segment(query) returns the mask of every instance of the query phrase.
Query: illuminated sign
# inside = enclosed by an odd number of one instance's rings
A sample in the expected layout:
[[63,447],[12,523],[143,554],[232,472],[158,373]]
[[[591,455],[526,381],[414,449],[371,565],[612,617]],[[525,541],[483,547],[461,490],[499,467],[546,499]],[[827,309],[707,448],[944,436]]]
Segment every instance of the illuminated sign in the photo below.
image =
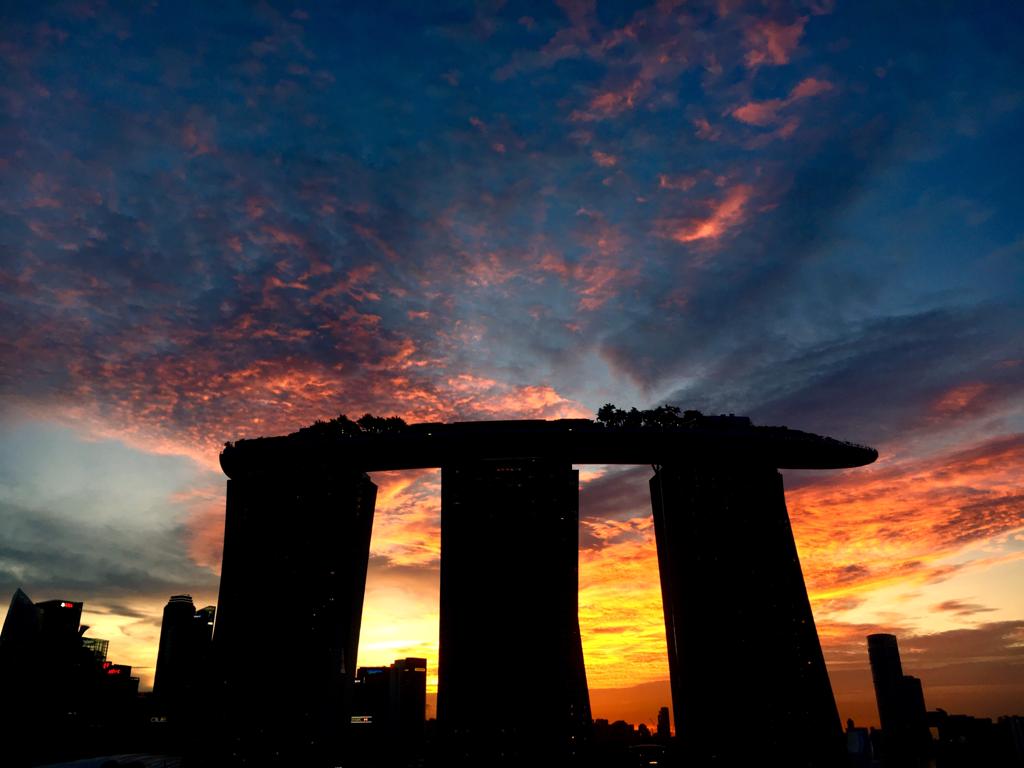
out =
[[73,608],[74,604],[72,602],[62,601],[59,604],[60,607],[65,608]]

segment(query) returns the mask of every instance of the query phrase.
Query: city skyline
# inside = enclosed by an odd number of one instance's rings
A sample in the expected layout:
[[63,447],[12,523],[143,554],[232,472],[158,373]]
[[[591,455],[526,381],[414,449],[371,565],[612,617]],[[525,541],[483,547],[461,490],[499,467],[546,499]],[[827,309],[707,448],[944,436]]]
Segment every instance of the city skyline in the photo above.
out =
[[[892,632],[933,707],[982,715],[1011,714],[1024,697],[1024,504],[1019,487],[1024,448],[1021,186],[1022,8],[1004,1],[937,7],[932,3],[624,3],[567,1],[408,9],[369,4],[159,4],[124,11],[72,1],[7,8],[0,44],[0,466],[0,596],[22,587],[33,599],[85,601],[83,623],[151,688],[166,597],[189,592],[197,605],[217,605],[226,487],[216,458],[225,441],[290,432],[315,420],[371,412],[412,421],[593,416],[605,402],[647,407],[665,403],[852,439],[879,448],[878,463],[855,471],[782,472],[793,532],[841,719],[878,724],[863,637]],[[574,465],[580,476],[579,621],[593,716],[649,724],[671,699],[647,467]],[[372,472],[378,492],[357,665],[426,657],[435,690],[439,616],[440,471]]]
[[[365,461],[370,468],[382,464],[394,466],[420,466],[434,462],[425,460],[419,456],[430,456],[440,445],[444,446],[441,452],[454,452],[451,456],[460,456],[458,446],[460,441],[468,437],[479,442],[473,455],[479,456],[479,451],[484,444],[489,444],[492,451],[502,451],[506,440],[512,438],[521,441],[524,436],[527,441],[516,450],[522,450],[530,440],[541,438],[542,451],[554,451],[556,456],[565,450],[577,452],[583,450],[588,454],[599,456],[623,455],[632,456],[636,451],[647,452],[652,451],[651,434],[644,435],[642,430],[631,436],[624,439],[616,434],[617,428],[607,429],[614,417],[608,415],[602,416],[599,412],[597,422],[579,419],[557,422],[519,422],[517,427],[515,422],[483,422],[446,425],[438,423],[429,423],[408,427],[397,420],[401,426],[395,429],[409,430],[410,434],[426,435],[419,437],[415,437],[413,442],[409,442],[410,437],[402,437],[400,432],[396,433],[405,442],[399,454],[393,455],[386,449],[387,442],[379,442],[385,448],[383,452],[377,449],[370,449],[370,445],[379,443],[368,442],[365,446],[357,447],[352,457],[358,461]],[[766,441],[758,451],[766,452],[759,461],[771,460],[772,452],[781,449],[786,452],[784,460],[781,455],[773,463],[777,461],[785,466],[828,466],[850,462],[857,464],[872,461],[876,453],[864,446],[850,443],[843,443],[827,438],[818,446],[822,438],[804,433],[769,428],[767,434],[775,435],[771,439],[780,441],[772,443]],[[291,437],[301,439],[290,447],[285,443],[280,442],[273,444],[260,445],[261,441],[253,442],[251,441],[227,445],[228,449],[221,457],[221,463],[225,469],[232,474],[244,471],[243,467],[249,466],[248,473],[259,467],[264,467],[256,471],[262,474],[275,472],[274,467],[279,465],[290,454],[294,457],[291,461],[307,462],[311,461],[322,462],[330,458],[331,452],[342,451],[340,446],[336,448],[334,442],[323,443],[323,447],[315,447],[318,443],[314,441],[308,444],[310,450],[301,450],[303,429]],[[683,419],[682,424],[690,424],[690,430],[694,426],[698,427],[696,432],[682,432],[679,437],[673,437],[671,432],[664,434],[670,440],[666,442],[657,436],[658,444],[664,446],[653,451],[663,450],[675,440],[686,439],[702,440],[708,437],[715,439],[715,430],[723,428],[727,429],[728,440],[732,441],[742,439],[743,430],[757,431],[757,426],[752,430],[751,420],[746,418],[718,417],[708,419],[697,412],[687,412],[684,417],[679,417],[680,411],[676,409],[676,416],[657,416],[662,409],[652,412],[648,411],[638,414],[638,418]],[[269,582],[262,586],[244,578],[242,582],[232,582],[232,594],[241,588],[250,607],[238,615],[248,615],[252,617],[249,621],[254,621],[259,625],[258,608],[275,591],[280,591],[282,587]],[[608,711],[614,713],[611,717],[617,719],[626,719],[625,713],[630,712],[634,719],[645,724],[652,719],[649,714],[651,703],[657,700],[657,696],[667,695],[667,686],[665,690],[651,693],[639,708],[646,713],[639,718],[635,717],[637,705],[633,703],[627,708],[620,707],[617,702],[613,703]],[[284,553],[290,553],[302,556],[300,551],[311,541],[328,541],[336,537],[332,535],[319,535],[312,531],[300,534],[297,540],[298,550],[280,539],[277,544],[267,543],[270,548],[262,550],[268,554],[279,548]],[[183,604],[188,608],[186,612],[190,622],[193,608],[190,595],[172,596],[165,609],[164,628],[167,624],[167,611],[172,605]],[[709,541],[692,551],[688,557],[701,557],[700,552],[707,550],[707,556],[718,557],[725,554]],[[301,578],[297,581],[288,576],[288,566],[283,570],[281,566],[273,566],[268,571],[284,578],[282,586],[302,583]],[[209,606],[201,611],[195,611],[196,619],[203,617],[203,624],[212,627],[213,622],[209,621],[215,610],[215,606]],[[284,605],[293,602],[300,595],[292,589],[286,588],[279,602]],[[864,716],[864,711],[846,708],[844,715],[860,714],[860,723],[872,723],[871,713]],[[741,592],[743,586],[741,580],[727,588],[725,592]],[[696,449],[696,455],[709,459],[708,449]],[[735,446],[725,452],[722,456],[727,457],[737,456]],[[428,706],[428,717],[436,714],[433,699]],[[766,660],[771,654],[789,652],[780,646],[765,656]],[[557,434],[565,434],[573,439],[568,442],[561,442]],[[260,496],[262,504],[267,504],[270,498],[265,491]],[[429,434],[434,434],[435,438],[443,441],[435,445],[430,441]],[[499,469],[498,473],[513,471],[513,464],[503,469]],[[480,567],[485,567],[488,558],[484,557],[478,561]],[[509,657],[515,654],[510,646],[503,655]],[[743,561],[760,555],[751,554],[740,557]],[[263,556],[255,554],[261,550],[257,549],[250,556],[262,560]],[[329,464],[342,459],[343,452],[338,454],[337,459],[330,459]],[[340,554],[342,558],[339,563],[347,562],[349,556]],[[613,441],[607,442],[602,438],[606,433]],[[579,478],[579,471],[573,470],[572,477]],[[285,554],[286,559],[282,561],[283,566],[292,555]],[[657,476],[658,466],[654,465],[655,474],[651,484]],[[269,510],[280,506],[270,502]],[[623,447],[615,446],[619,443],[626,444],[625,455]],[[238,575],[240,566],[236,565],[233,569]],[[625,412],[617,411],[621,418],[626,416]],[[598,432],[588,435],[596,426]],[[220,597],[223,598],[223,587],[220,586]],[[82,608],[81,602],[76,603],[80,612]],[[995,712],[998,705],[993,705],[991,712]],[[693,579],[685,579],[682,583],[689,583]],[[245,550],[236,550],[236,558],[241,556],[237,553]],[[273,490],[272,494],[280,494],[279,490]],[[671,627],[672,623],[666,621],[666,627]],[[609,404],[602,412],[612,408]],[[503,518],[508,518],[509,514],[504,514]],[[802,581],[798,571],[798,581]],[[508,432],[510,428],[517,431]],[[325,552],[331,550],[329,545]],[[881,637],[892,637],[886,634]],[[344,463],[336,466],[344,467]],[[543,657],[543,649],[539,649]],[[369,414],[365,419],[371,419]],[[371,454],[365,454],[369,449]],[[321,455],[327,450],[327,455]],[[316,585],[310,584],[310,589]],[[453,430],[451,434],[446,430]],[[359,657],[366,657],[360,653]],[[700,444],[694,441],[693,445]],[[55,604],[56,600],[49,601]],[[713,611],[721,608],[712,608]],[[360,424],[365,421],[360,419]],[[707,529],[713,530],[714,526]],[[103,643],[109,642],[102,639]],[[784,463],[790,461],[790,465]],[[301,542],[307,542],[304,546]],[[66,603],[60,602],[61,606]],[[839,452],[834,454],[829,452]],[[230,489],[228,495],[230,499]],[[798,442],[794,443],[795,438]]]

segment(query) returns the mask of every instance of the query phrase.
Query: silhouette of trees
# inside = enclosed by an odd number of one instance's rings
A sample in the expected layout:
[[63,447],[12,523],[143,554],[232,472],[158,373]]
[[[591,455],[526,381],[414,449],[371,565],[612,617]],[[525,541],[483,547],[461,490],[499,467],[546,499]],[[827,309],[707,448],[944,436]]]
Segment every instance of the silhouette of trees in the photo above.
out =
[[677,406],[663,405],[647,410],[639,410],[634,407],[627,411],[617,408],[614,404],[608,403],[597,410],[596,423],[608,428],[649,429],[668,429],[694,425],[703,417],[699,411],[693,410],[682,411]]
[[312,424],[299,430],[299,434],[312,438],[349,437],[371,434],[394,434],[404,431],[409,425],[399,416],[379,417],[369,413],[365,414],[355,421],[351,420],[344,413],[329,421],[317,420]]

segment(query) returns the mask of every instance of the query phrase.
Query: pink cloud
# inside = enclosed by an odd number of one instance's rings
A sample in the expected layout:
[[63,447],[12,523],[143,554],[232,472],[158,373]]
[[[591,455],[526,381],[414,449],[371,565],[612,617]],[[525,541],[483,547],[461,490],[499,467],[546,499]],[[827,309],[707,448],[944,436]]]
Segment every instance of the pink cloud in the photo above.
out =
[[811,77],[803,80],[794,87],[789,96],[789,101],[792,102],[802,99],[813,97],[827,92],[833,89],[833,85],[829,82]]
[[764,101],[747,103],[733,110],[732,115],[738,120],[744,123],[761,127],[770,125],[777,120],[779,111],[787,105],[788,101],[780,99],[771,99]]
[[586,108],[582,110],[574,110],[570,115],[570,120],[574,122],[588,122],[597,121],[617,116],[622,113],[634,108],[639,93],[644,84],[639,80],[635,80],[628,85],[618,90],[607,90],[593,97]]
[[[768,127],[781,121],[783,112],[799,101],[818,96],[833,90],[834,86],[829,81],[812,78],[806,78],[793,87],[786,99],[770,99],[762,101],[752,101],[733,109],[731,113],[734,118],[743,123],[760,127]],[[786,135],[791,135],[794,130],[790,129]]]
[[748,50],[745,60],[748,67],[753,68],[763,65],[786,65],[797,47],[807,21],[807,17],[801,17],[788,26],[771,20],[758,21],[746,31],[746,46]]

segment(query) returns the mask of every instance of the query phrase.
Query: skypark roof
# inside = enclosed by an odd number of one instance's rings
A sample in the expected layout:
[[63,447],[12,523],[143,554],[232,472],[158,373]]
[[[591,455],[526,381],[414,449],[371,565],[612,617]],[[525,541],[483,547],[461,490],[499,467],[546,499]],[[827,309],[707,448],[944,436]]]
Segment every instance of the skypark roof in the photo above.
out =
[[560,459],[575,464],[647,464],[698,463],[757,464],[790,469],[830,469],[863,466],[877,460],[876,449],[784,427],[753,426],[748,418],[731,416],[702,416],[689,423],[664,427],[612,427],[586,419],[491,421],[411,424],[394,431],[347,434],[326,429],[302,431],[285,436],[241,440],[226,445],[219,459],[223,470],[231,479],[277,472],[336,471],[342,469],[373,471],[430,468],[473,461],[529,458]]

